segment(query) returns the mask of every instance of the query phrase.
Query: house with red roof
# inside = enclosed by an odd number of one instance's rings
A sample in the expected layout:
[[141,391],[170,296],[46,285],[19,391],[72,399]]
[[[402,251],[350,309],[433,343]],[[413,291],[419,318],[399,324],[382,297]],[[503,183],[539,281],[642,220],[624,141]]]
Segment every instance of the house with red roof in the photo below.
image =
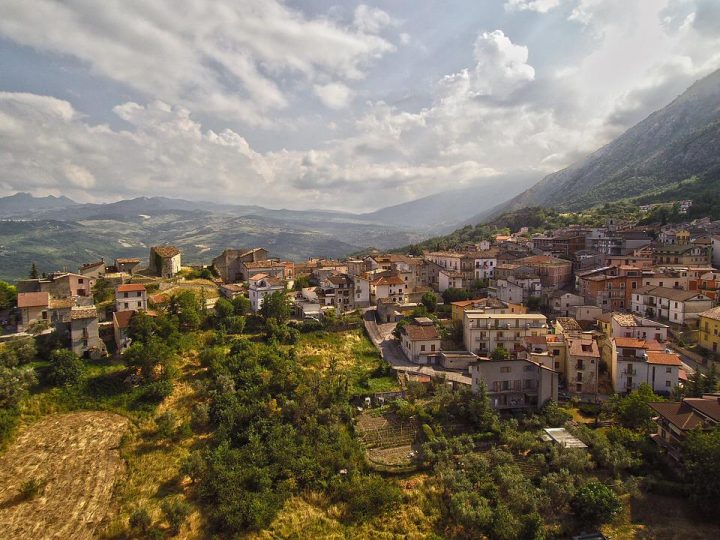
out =
[[145,285],[138,283],[126,283],[117,286],[115,292],[115,307],[116,311],[133,310],[147,310],[147,291]]
[[20,321],[18,325],[18,331],[21,332],[25,330],[30,326],[35,323],[42,320],[48,320],[48,311],[50,300],[49,292],[20,292],[17,296],[17,306],[20,313]]
[[603,342],[603,357],[608,364],[611,378],[615,392],[620,393],[627,393],[637,389],[642,384],[649,384],[656,393],[668,395],[678,385],[682,368],[682,363],[680,358],[677,354],[666,349],[664,345],[653,339],[645,339],[634,337],[615,336]]
[[651,438],[671,457],[677,461],[681,459],[682,446],[689,432],[693,430],[708,430],[715,429],[720,421],[720,397],[716,394],[711,394],[696,398],[685,398],[678,402],[658,402],[649,404],[656,414],[657,431]]
[[402,327],[400,331],[400,342],[403,352],[408,359],[412,362],[420,364],[434,364],[440,352],[441,342],[440,336],[432,320],[426,317],[417,317],[413,322]]

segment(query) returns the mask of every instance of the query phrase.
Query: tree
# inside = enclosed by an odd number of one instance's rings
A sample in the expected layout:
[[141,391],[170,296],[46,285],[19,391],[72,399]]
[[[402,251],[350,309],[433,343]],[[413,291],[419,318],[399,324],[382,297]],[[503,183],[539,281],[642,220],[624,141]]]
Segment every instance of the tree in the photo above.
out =
[[233,315],[234,313],[234,306],[231,301],[221,298],[216,301],[215,308],[216,314],[219,319],[224,319]]
[[95,283],[92,289],[93,297],[95,303],[97,304],[107,302],[111,302],[114,297],[114,287],[112,283],[107,279],[100,277]]
[[130,337],[133,343],[146,343],[154,336],[158,334],[158,325],[155,318],[148,315],[142,311],[133,315],[130,321],[128,331],[128,337]]
[[172,352],[169,347],[162,342],[159,338],[152,337],[145,343],[133,343],[123,354],[123,359],[129,367],[133,367],[139,370],[142,377],[146,382],[155,379],[168,365]]
[[29,274],[29,278],[32,279],[38,279],[39,275],[37,267],[34,261],[31,266],[31,269]]
[[491,353],[490,358],[494,361],[500,361],[509,359],[509,354],[508,350],[503,347],[499,346]]
[[442,292],[443,301],[447,304],[449,304],[453,302],[467,300],[472,296],[466,291],[462,289],[454,288],[449,288]]
[[309,276],[304,275],[298,276],[294,279],[293,288],[296,291],[300,291],[304,288],[306,288],[310,286]]
[[654,393],[651,386],[643,382],[639,388],[623,398],[616,398],[613,404],[614,412],[624,427],[648,431],[652,428],[654,412],[648,403],[662,401],[664,399]]
[[435,312],[437,304],[437,297],[431,292],[426,292],[421,298],[421,302],[428,312],[433,313]]
[[16,301],[17,297],[17,292],[16,287],[4,281],[0,280],[0,310],[4,310],[9,309],[15,306]]
[[580,521],[585,524],[600,524],[609,522],[622,508],[622,504],[618,497],[612,489],[604,484],[596,480],[591,480],[577,490],[577,492],[571,503],[571,506],[575,514]]
[[715,428],[709,431],[704,431],[697,429],[690,432],[684,444],[683,451],[685,475],[690,485],[689,492],[691,501],[703,514],[716,519],[720,516],[720,429]]
[[11,368],[0,365],[0,408],[6,407],[7,408],[15,407],[26,396],[30,386],[37,383],[37,379],[35,374],[35,370],[29,367]]
[[250,312],[251,308],[251,304],[250,299],[245,296],[240,295],[235,297],[232,301],[234,307],[235,315],[243,316]]
[[291,312],[291,304],[284,291],[276,291],[271,294],[264,297],[260,311],[260,312],[264,319],[274,318],[278,323],[283,324],[290,318]]
[[7,342],[0,349],[0,364],[9,367],[15,367],[32,362],[37,354],[35,338],[29,337],[28,338],[18,339]]
[[85,367],[83,361],[72,351],[65,349],[60,349],[53,352],[51,356],[51,364],[48,373],[48,381],[55,386],[70,386],[76,384],[82,377]]
[[169,312],[177,318],[180,328],[188,331],[195,330],[201,325],[201,307],[194,293],[190,291],[182,291],[171,298],[169,308]]

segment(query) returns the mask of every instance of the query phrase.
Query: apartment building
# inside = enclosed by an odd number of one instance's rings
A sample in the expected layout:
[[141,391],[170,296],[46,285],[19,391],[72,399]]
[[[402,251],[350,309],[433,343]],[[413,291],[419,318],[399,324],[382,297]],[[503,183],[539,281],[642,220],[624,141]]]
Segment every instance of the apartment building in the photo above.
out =
[[540,314],[507,314],[487,313],[481,310],[466,310],[463,317],[464,343],[466,350],[481,356],[487,356],[498,347],[507,349],[511,354],[515,354],[516,346],[520,347],[526,336],[545,336],[548,332],[547,318]]
[[499,361],[485,360],[481,360],[469,366],[472,383],[472,391],[477,393],[482,382],[486,386],[491,406],[497,410],[528,409],[538,409],[542,407],[550,400],[557,401],[559,380],[557,372],[542,364],[520,359]]

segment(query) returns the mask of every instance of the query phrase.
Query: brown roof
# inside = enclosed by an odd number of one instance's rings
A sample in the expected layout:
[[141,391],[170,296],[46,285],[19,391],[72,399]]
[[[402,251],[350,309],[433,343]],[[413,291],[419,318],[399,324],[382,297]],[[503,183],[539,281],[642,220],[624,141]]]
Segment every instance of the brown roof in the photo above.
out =
[[612,318],[621,326],[628,327],[633,326],[637,326],[637,322],[635,316],[631,314],[621,313],[613,313]]
[[138,258],[117,258],[115,260],[117,264],[127,264],[140,263],[142,259]]
[[404,327],[402,331],[407,335],[410,340],[415,341],[420,341],[439,340],[440,338],[437,330],[434,325],[425,325],[409,324]]
[[139,292],[146,291],[146,287],[142,284],[134,283],[135,284],[128,283],[130,284],[123,284],[118,286],[116,290],[118,292]]
[[245,262],[241,263],[247,268],[250,269],[265,268],[282,267],[286,266],[286,263],[281,261],[263,260],[264,261]]
[[702,317],[714,320],[719,320],[720,322],[720,306],[719,306],[703,312],[698,315]]
[[702,295],[701,291],[688,291],[665,287],[657,287],[647,286],[635,291],[635,294],[649,294],[651,295],[669,299],[675,301],[686,301],[691,299],[696,296]]
[[542,255],[537,255],[533,256],[530,256],[519,259],[517,262],[523,264],[539,264],[544,265],[563,266],[572,265],[571,261],[550,256]]
[[618,337],[612,337],[617,347],[630,348],[640,348],[652,351],[664,351],[665,347],[657,341],[653,339],[652,340],[648,340],[637,338],[616,336]]
[[30,292],[26,293],[18,293],[17,298],[17,304],[18,308],[39,307],[47,307],[49,304],[49,294],[46,292]]
[[709,417],[716,421],[720,418],[720,405],[717,398],[710,399],[704,398],[687,398],[679,402],[672,402],[650,403],[650,407],[655,410],[658,414],[680,429],[686,431],[705,425],[706,417]]
[[179,249],[173,246],[156,246],[151,248],[156,254],[163,258],[170,258],[180,254]]
[[376,286],[381,285],[401,285],[405,282],[398,276],[383,276],[373,281],[372,284]]
[[682,364],[680,357],[675,353],[670,353],[662,351],[647,351],[647,363],[652,364],[674,366],[681,366]]
[[98,267],[105,264],[104,260],[100,260],[100,261],[89,263],[84,264],[79,268],[82,270],[87,270],[93,268]]
[[126,310],[122,311],[114,312],[113,316],[116,323],[119,328],[125,328],[129,327],[130,321],[136,312],[133,310]]
[[92,318],[97,318],[97,310],[93,305],[92,307],[74,308],[71,311],[71,320],[76,320]]

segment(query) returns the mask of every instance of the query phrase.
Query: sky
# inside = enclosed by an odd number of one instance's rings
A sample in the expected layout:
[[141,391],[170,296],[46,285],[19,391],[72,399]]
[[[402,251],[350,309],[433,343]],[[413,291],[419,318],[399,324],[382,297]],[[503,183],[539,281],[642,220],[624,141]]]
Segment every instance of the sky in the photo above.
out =
[[431,0],[360,2],[253,0],[0,0],[0,196],[24,191],[39,195],[64,195],[86,203],[153,195],[280,208],[368,211],[456,188],[490,185],[522,177],[536,180],[590,153],[677,96],[698,79],[720,67],[720,0]]

